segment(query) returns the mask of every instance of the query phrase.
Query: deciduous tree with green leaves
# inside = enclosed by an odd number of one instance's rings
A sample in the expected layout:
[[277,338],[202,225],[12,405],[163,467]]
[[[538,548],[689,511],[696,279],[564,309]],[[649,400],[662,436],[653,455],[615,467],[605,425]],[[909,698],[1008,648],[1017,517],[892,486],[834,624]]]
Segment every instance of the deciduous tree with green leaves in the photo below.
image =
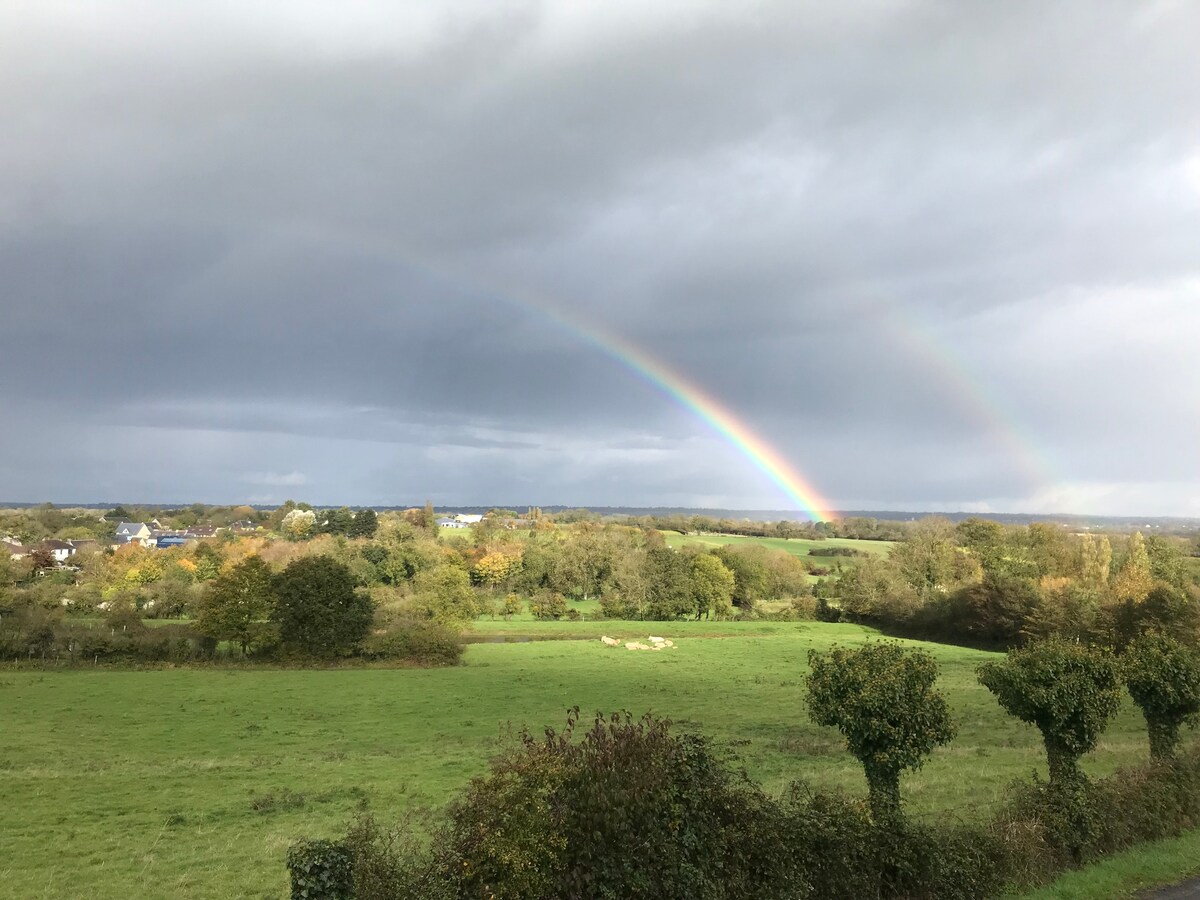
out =
[[717,619],[728,618],[732,613],[732,597],[735,586],[735,575],[726,567],[718,557],[710,553],[700,553],[693,558],[691,564],[691,580],[692,595],[696,605],[696,618],[712,616]]
[[265,624],[274,609],[275,597],[272,572],[265,561],[257,555],[251,555],[209,583],[202,599],[196,622],[197,630],[213,638],[237,642],[244,654],[248,653],[251,645],[262,637]]
[[1159,634],[1147,634],[1136,639],[1129,645],[1121,659],[1121,669],[1128,691],[1146,719],[1151,757],[1163,760],[1174,758],[1181,726],[1196,723],[1200,718],[1200,654],[1173,638]]
[[481,614],[476,595],[470,586],[470,578],[466,571],[456,566],[444,565],[418,573],[414,579],[415,594],[414,605],[425,617],[447,626],[460,628]]
[[876,822],[894,821],[900,815],[900,774],[905,770],[918,770],[935,747],[949,743],[957,733],[944,696],[934,687],[939,671],[931,655],[919,650],[907,650],[893,642],[873,642],[856,649],[835,648],[826,653],[809,651],[810,671],[807,679],[809,715],[816,724],[837,727],[846,739],[847,748],[862,763],[868,784],[871,813]]
[[285,646],[310,656],[326,657],[344,655],[353,651],[370,630],[374,609],[370,598],[356,590],[354,577],[347,566],[327,556],[312,556],[294,560],[275,579],[276,602],[273,616],[280,626],[280,636]]
[[1042,735],[1047,754],[1051,785],[1060,785],[1085,779],[1077,764],[1081,756],[1091,751],[1119,708],[1121,693],[1117,664],[1110,656],[1083,645],[1054,638],[1008,652],[1005,660],[986,663],[978,669],[978,680],[993,694],[1006,712],[1038,728]]

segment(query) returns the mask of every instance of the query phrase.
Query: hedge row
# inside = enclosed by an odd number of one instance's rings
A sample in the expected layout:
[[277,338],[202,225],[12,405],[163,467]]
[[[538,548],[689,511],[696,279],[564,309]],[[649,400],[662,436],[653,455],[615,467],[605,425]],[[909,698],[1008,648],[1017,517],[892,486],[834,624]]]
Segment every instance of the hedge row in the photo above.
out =
[[866,802],[796,784],[780,798],[769,797],[746,778],[734,759],[697,735],[675,735],[664,720],[600,716],[579,740],[573,718],[565,732],[525,737],[520,745],[493,762],[490,774],[475,780],[430,827],[383,827],[368,815],[360,818],[340,841],[298,843],[288,857],[293,897],[354,900],[601,898],[663,898],[667,900],[763,900],[779,898],[986,898],[1008,889],[1044,883],[1065,870],[1139,842],[1166,837],[1200,825],[1200,753],[1193,747],[1171,762],[1155,762],[1094,782],[1077,782],[1064,789],[1037,780],[1015,786],[998,816],[980,826],[925,825],[898,818],[874,822]]

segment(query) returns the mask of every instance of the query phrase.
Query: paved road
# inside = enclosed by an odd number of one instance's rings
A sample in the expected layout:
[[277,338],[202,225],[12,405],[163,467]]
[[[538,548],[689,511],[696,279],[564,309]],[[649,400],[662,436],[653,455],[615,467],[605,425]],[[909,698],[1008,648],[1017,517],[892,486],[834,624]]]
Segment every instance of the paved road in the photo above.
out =
[[1160,889],[1143,895],[1148,900],[1200,900],[1200,878],[1194,878],[1176,885]]

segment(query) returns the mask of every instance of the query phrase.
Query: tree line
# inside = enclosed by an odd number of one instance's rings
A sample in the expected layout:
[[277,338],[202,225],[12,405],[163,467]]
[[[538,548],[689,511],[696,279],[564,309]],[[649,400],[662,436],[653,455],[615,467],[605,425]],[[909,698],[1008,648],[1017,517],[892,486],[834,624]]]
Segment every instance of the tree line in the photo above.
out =
[[1006,647],[1053,635],[1120,648],[1148,630],[1168,630],[1192,644],[1200,638],[1200,572],[1192,545],[1180,538],[1156,535],[1073,534],[1047,523],[1015,528],[976,518],[955,525],[932,517],[916,523],[886,558],[872,557],[817,586],[823,614],[876,625],[909,635]]

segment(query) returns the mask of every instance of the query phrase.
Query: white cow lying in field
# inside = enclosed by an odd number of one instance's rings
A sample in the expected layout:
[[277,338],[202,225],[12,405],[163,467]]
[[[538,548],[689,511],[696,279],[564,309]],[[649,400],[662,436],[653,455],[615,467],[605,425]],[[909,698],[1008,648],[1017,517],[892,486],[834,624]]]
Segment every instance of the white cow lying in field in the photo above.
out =
[[605,645],[611,647],[615,647],[620,645],[620,641],[614,638],[606,636],[602,636],[600,639]]

